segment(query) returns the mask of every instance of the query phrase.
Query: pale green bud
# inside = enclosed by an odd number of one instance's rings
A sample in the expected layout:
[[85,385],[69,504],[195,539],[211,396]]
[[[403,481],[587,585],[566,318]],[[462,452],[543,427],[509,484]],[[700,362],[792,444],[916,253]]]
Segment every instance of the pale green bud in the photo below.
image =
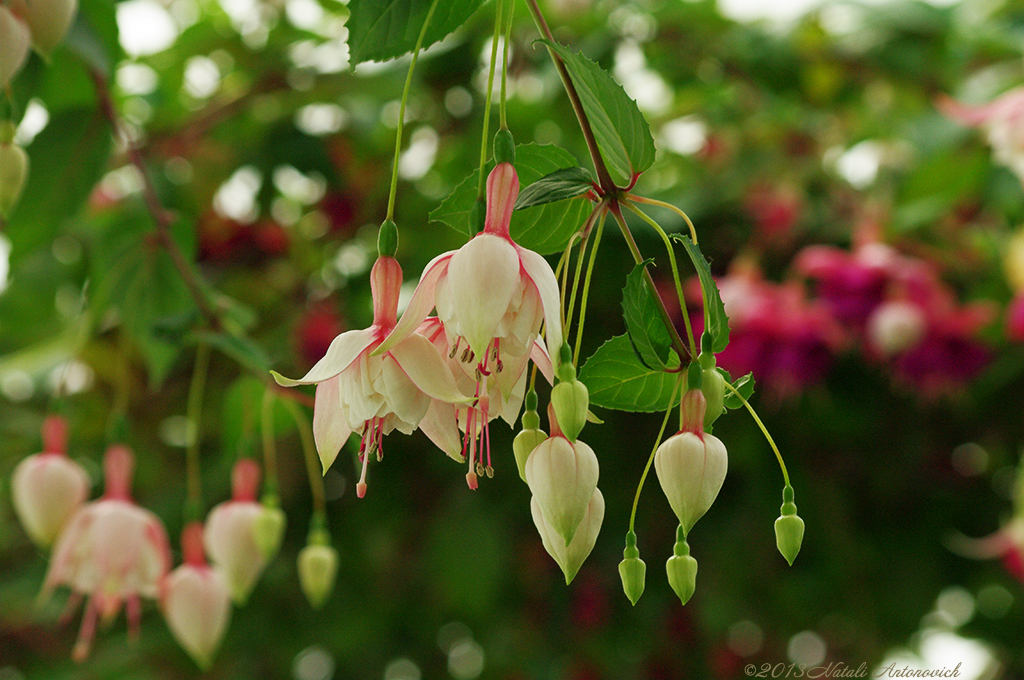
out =
[[775,530],[778,550],[791,566],[794,562],[801,548],[805,527],[803,520],[798,516],[796,506],[794,502],[794,492],[791,486],[786,486],[783,493],[784,499],[780,517],[775,520]]
[[262,508],[253,525],[254,541],[258,549],[265,559],[269,561],[277,555],[282,542],[286,525],[286,515],[277,505],[275,500],[264,498],[262,504]]
[[335,583],[339,560],[338,552],[331,545],[311,543],[301,550],[298,557],[298,569],[300,586],[310,604],[313,608],[318,609],[323,605],[331,593]]
[[[15,207],[24,189],[28,173],[28,157],[25,151],[11,140],[0,138],[0,216],[6,217]],[[3,122],[0,126],[12,129],[0,131],[0,135],[7,137],[9,132],[13,137],[13,124]]]
[[600,490],[595,488],[589,504],[571,542],[566,545],[560,536],[544,517],[536,498],[531,499],[531,511],[533,520],[541,536],[545,549],[559,565],[565,575],[566,585],[571,582],[594,547],[602,524],[605,510],[605,503]]
[[655,454],[655,469],[660,485],[686,534],[711,506],[723,485],[728,465],[726,448],[722,442],[710,434],[698,434],[686,431],[675,434],[660,445]]
[[559,383],[553,388],[551,394],[551,403],[555,411],[557,421],[565,437],[571,441],[576,441],[587,420],[589,405],[589,393],[583,382],[575,380]]
[[669,584],[680,599],[684,606],[692,596],[695,590],[695,584],[697,569],[697,561],[689,553],[689,547],[683,532],[683,528],[681,525],[677,531],[677,541],[674,548],[674,555],[667,560],[666,568]]
[[624,593],[634,606],[644,592],[645,584],[646,565],[639,557],[639,552],[635,545],[636,537],[631,530],[627,535],[627,545],[623,552],[624,558],[619,565],[619,571]]
[[706,401],[705,413],[703,423],[705,429],[709,428],[724,411],[725,381],[722,375],[714,368],[702,370],[702,384],[701,391]]
[[597,458],[592,449],[581,441],[573,443],[562,436],[552,435],[534,449],[527,459],[525,466],[526,479],[544,517],[563,540],[564,545],[570,544],[586,512],[596,488],[599,476],[599,466]]
[[513,442],[513,449],[519,473],[522,480],[527,481],[525,469],[527,461],[531,453],[542,443],[547,439],[547,435],[544,431],[537,429],[523,429],[515,438]]

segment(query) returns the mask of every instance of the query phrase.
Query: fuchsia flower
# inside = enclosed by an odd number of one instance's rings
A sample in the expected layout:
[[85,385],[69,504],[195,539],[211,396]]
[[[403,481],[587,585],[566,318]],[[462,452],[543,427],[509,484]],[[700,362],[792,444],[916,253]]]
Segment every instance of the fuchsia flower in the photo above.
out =
[[233,600],[239,605],[244,604],[267,563],[268,558],[257,543],[257,525],[264,510],[263,506],[256,500],[261,473],[258,465],[252,458],[242,458],[235,464],[232,474],[232,499],[214,506],[207,517],[203,534],[203,541],[207,554],[215,567],[222,572]]
[[66,585],[74,591],[71,607],[75,605],[84,593],[89,595],[78,640],[72,656],[78,662],[88,656],[98,619],[107,624],[114,618],[124,602],[130,631],[137,634],[140,615],[140,596],[155,599],[159,596],[160,583],[170,569],[170,556],[167,536],[161,521],[155,514],[136,505],[131,499],[130,487],[134,464],[133,455],[128,447],[116,444],[108,449],[104,458],[105,490],[104,496],[80,509],[62,532],[55,546],[41,596],[46,599],[57,585]]
[[42,430],[43,436],[43,451],[23,459],[14,470],[11,483],[14,508],[27,534],[41,548],[48,548],[72,516],[86,501],[90,486],[88,475],[82,467],[66,456],[67,423],[61,417],[52,416],[45,419]]
[[[402,270],[395,258],[383,256],[378,258],[371,273],[374,321],[370,328],[345,332],[335,338],[325,356],[301,379],[295,381],[273,373],[278,383],[284,386],[317,384],[313,425],[314,437],[324,471],[334,462],[341,447],[353,432],[360,434],[360,455],[363,465],[357,493],[360,498],[366,493],[366,474],[369,457],[376,453],[380,460],[383,436],[396,429],[408,435],[419,426],[431,407],[431,400],[456,403],[465,401],[440,353],[424,336],[411,332],[383,347],[384,338],[396,327],[398,301],[402,280]],[[450,451],[453,447],[450,436],[436,426],[434,417],[422,422],[422,429],[441,449]]]
[[231,604],[228,589],[222,574],[208,565],[204,556],[203,537],[203,524],[193,521],[183,529],[181,538],[184,563],[169,574],[161,585],[160,606],[168,625],[174,637],[201,669],[205,670],[209,667],[226,632],[231,612]]
[[998,162],[1012,170],[1024,182],[1024,87],[1017,87],[1006,92],[989,103],[975,106],[964,104],[948,97],[941,97],[937,103],[940,110],[947,116],[965,125],[981,128],[984,132]]
[[[472,403],[459,412],[460,426],[466,431],[462,453],[469,458],[468,485],[476,489],[478,473],[491,471],[488,424],[491,419],[521,405],[521,397],[513,398],[543,321],[549,354],[556,357],[562,341],[558,285],[550,266],[540,255],[516,244],[509,235],[510,220],[519,189],[518,177],[511,163],[501,163],[488,176],[485,228],[460,249],[439,255],[427,265],[406,312],[389,337],[374,352],[379,354],[390,350],[411,336],[434,308],[444,329],[451,359],[457,358],[473,381]],[[504,400],[501,405],[491,403],[491,390],[496,383]]]

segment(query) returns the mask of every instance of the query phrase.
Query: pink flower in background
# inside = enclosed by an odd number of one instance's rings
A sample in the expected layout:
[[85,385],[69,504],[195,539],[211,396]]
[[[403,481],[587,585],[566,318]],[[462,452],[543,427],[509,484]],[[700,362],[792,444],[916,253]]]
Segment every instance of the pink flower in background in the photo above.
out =
[[66,457],[67,423],[63,418],[52,416],[45,419],[42,429],[43,439],[43,451],[23,459],[15,469],[11,481],[13,506],[18,517],[30,538],[41,548],[49,547],[72,516],[86,501],[90,486],[89,478],[83,467]]
[[1024,182],[1024,87],[1017,87],[1006,92],[989,103],[978,105],[967,105],[945,96],[939,98],[937,106],[946,116],[963,124],[983,129],[997,161],[1010,169]]
[[[360,434],[360,455],[363,465],[356,495],[363,497],[366,491],[366,474],[369,458],[375,454],[381,459],[383,436],[396,429],[407,434],[412,433],[426,416],[432,399],[453,403],[465,401],[441,355],[429,340],[414,332],[388,343],[386,348],[381,344],[396,326],[398,301],[402,282],[402,270],[395,258],[383,256],[378,258],[371,272],[374,320],[369,329],[346,331],[335,338],[324,357],[300,380],[292,380],[273,372],[278,383],[284,386],[317,384],[313,425],[314,437],[324,471],[332,465],[341,447],[353,432]],[[423,431],[443,449],[449,446],[437,434],[429,422]]]
[[459,359],[473,377],[472,403],[464,419],[466,435],[463,454],[469,458],[468,486],[476,489],[478,473],[491,470],[488,422],[505,408],[490,403],[491,384],[497,382],[506,403],[519,383],[541,325],[545,323],[547,347],[551,356],[556,356],[562,342],[561,314],[558,285],[550,266],[540,255],[516,244],[509,235],[511,215],[519,190],[518,177],[512,165],[504,162],[494,168],[487,179],[487,210],[484,229],[460,249],[442,254],[428,264],[406,311],[394,331],[375,352],[387,351],[413,334],[434,307],[447,336],[450,357]]
[[160,598],[160,606],[171,632],[179,643],[202,670],[208,669],[226,632],[231,612],[231,601],[227,586],[222,574],[208,565],[204,556],[203,535],[203,524],[193,521],[183,529],[181,542],[184,562],[167,576],[162,583]]
[[236,462],[232,472],[232,498],[215,506],[207,517],[203,534],[203,541],[206,552],[214,566],[222,572],[232,599],[239,605],[244,604],[267,563],[267,557],[257,544],[256,526],[263,512],[263,507],[257,500],[257,491],[261,475],[259,465],[252,458],[242,458]]
[[78,640],[72,657],[79,662],[88,656],[98,620],[108,624],[116,615],[124,602],[130,632],[137,634],[140,616],[140,597],[157,599],[161,582],[170,568],[169,544],[163,525],[156,515],[136,505],[129,494],[135,459],[127,446],[115,445],[108,449],[104,458],[105,492],[102,498],[86,505],[75,514],[60,535],[54,549],[42,593],[44,600],[59,585],[66,585],[73,590],[72,606],[84,595],[89,595]]

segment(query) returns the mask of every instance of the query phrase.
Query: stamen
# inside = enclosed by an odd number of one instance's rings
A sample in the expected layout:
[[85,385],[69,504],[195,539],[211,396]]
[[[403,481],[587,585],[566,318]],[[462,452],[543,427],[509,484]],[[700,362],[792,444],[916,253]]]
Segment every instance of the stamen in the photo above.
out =
[[98,607],[95,601],[95,595],[93,595],[87,604],[84,612],[82,626],[77,640],[72,653],[72,658],[77,662],[82,662],[87,658],[91,648],[92,641],[95,635],[98,612]]
[[[357,497],[362,499],[365,495],[367,490],[366,477],[369,457],[373,452],[375,444],[371,438],[370,450],[369,448],[361,458],[362,462],[361,476],[356,486]],[[367,428],[367,431],[364,431],[364,441],[370,429],[371,428]]]
[[450,359],[454,357],[458,350],[461,338],[457,338],[456,343],[452,347],[448,356]]
[[482,462],[478,460],[476,464],[475,470],[477,475],[481,475],[485,474],[485,470],[484,466]]
[[464,349],[464,350],[460,358],[461,362],[467,363],[471,360],[472,350],[468,347]]
[[485,469],[486,475],[489,478],[493,478],[494,474],[494,470],[492,466],[491,465],[487,465]]
[[499,359],[497,362],[496,368],[496,372],[499,373],[503,371],[503,362]]

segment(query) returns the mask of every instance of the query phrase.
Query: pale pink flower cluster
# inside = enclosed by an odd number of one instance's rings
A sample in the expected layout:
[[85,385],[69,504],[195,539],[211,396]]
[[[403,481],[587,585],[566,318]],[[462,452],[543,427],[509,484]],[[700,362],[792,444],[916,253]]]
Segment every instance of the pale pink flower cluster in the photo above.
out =
[[1024,183],[1024,87],[1018,87],[1010,90],[988,103],[977,105],[964,104],[948,97],[941,97],[938,102],[939,109],[947,116],[965,125],[979,128],[984,131],[997,161],[1011,170]]

